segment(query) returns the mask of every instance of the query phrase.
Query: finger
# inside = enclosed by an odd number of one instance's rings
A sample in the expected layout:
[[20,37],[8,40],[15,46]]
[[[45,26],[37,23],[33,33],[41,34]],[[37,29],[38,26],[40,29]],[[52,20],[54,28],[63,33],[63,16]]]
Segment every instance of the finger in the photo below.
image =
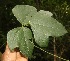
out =
[[7,59],[10,61],[15,61],[16,59],[16,52],[12,52],[8,55]]
[[2,61],[16,61],[16,52],[8,54],[4,53],[2,56]]
[[21,57],[20,52],[17,52],[17,58]]
[[27,57],[23,55],[23,54],[18,51],[17,54],[17,58],[20,57],[22,57],[27,58]]
[[11,52],[8,46],[8,43],[6,46],[6,49],[2,56],[2,61],[15,61],[16,59],[16,52],[14,51],[15,52]]
[[10,54],[10,50],[8,46],[8,45],[7,43],[6,48],[4,53],[6,54]]
[[23,57],[20,57],[15,60],[17,61],[28,61],[28,59]]
[[19,52],[17,52],[17,60],[15,61],[28,61],[28,59],[23,55]]

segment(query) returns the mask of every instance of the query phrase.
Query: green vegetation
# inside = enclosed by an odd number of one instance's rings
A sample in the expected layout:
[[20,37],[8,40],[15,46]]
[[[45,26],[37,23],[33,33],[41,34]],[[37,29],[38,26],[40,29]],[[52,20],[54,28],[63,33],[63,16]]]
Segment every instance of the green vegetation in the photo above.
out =
[[[28,38],[24,35],[25,31],[22,32],[23,34],[22,36],[26,38],[26,41],[28,39],[31,40],[29,41],[34,40],[34,44],[38,46],[38,47],[40,46],[44,46],[44,45],[48,47],[46,48],[40,47],[43,49],[54,54],[54,52],[56,52],[55,55],[57,55],[66,59],[70,59],[69,55],[70,53],[70,1],[68,0],[56,0],[58,1],[54,0],[19,0],[17,3],[17,0],[12,0],[12,1],[10,0],[6,1],[8,0],[3,1],[5,0],[1,0],[0,3],[0,50],[3,54],[5,46],[7,39],[6,41],[7,37],[6,39],[7,35],[7,32],[12,29],[15,28],[14,32],[15,30],[16,32],[16,27],[19,28],[17,27],[21,27],[21,31],[20,29],[21,32],[23,28],[26,29],[24,28],[26,28],[30,30],[31,33],[32,31],[32,39]],[[53,57],[55,58],[56,57],[46,54],[48,53],[43,52],[37,48],[35,46],[34,48],[33,57],[30,61],[34,60],[33,61],[39,60],[37,61],[41,60],[39,61],[48,61],[46,60],[50,61],[54,60]],[[16,8],[16,5],[26,5],[35,6],[33,7],[34,9],[33,11],[32,9],[32,14],[29,10],[32,8],[28,8],[27,12],[28,13],[23,12],[25,13],[24,17],[27,16],[27,18],[22,18],[23,13],[21,9],[20,12],[20,13],[18,12],[14,13],[14,10],[12,14],[12,9],[15,10],[13,9],[15,5]],[[49,11],[46,13],[51,13],[49,14],[48,15],[50,21],[51,21],[50,18],[51,19],[55,21],[56,25],[56,27],[54,23],[53,25],[48,21],[48,23],[46,24],[45,23],[47,16],[46,18],[44,14],[46,11]],[[62,31],[55,29],[50,28],[48,29],[49,28],[45,28],[49,30],[46,31],[45,32],[44,26],[39,25],[42,24],[43,24],[47,27],[46,25],[47,25],[49,26],[53,26],[54,28],[58,27]],[[49,35],[50,36],[54,36],[52,37],[50,37],[49,40],[49,44],[48,41],[46,41],[44,36],[41,35],[45,35],[44,34],[47,32],[48,31],[51,30],[51,34],[49,31],[48,34],[47,39],[48,40]],[[47,45],[43,44],[42,42],[40,43],[38,42],[39,38],[37,37],[41,36],[41,40],[40,38],[41,41],[42,39],[42,37],[44,37],[43,41],[44,40],[47,43]],[[60,37],[56,37],[57,36],[58,36],[57,33],[58,32],[58,34],[62,35],[67,32],[69,32],[63,36]],[[62,28],[65,29],[64,28],[62,25],[66,26],[65,27],[66,28],[65,32],[64,30],[63,31]],[[55,35],[56,39],[55,37],[55,43],[53,43],[53,38]],[[17,42],[19,43],[19,46],[17,44],[16,48],[17,47],[21,46],[20,43],[21,42]],[[56,61],[61,61],[61,59],[56,58]],[[42,32],[43,32],[41,29],[44,29],[44,31],[45,33],[43,34]],[[44,18],[46,19],[42,22],[41,22],[42,20],[40,19],[44,19]],[[16,18],[14,17],[13,13],[15,14]],[[56,48],[54,51],[54,44]],[[18,15],[20,16],[16,16],[16,14],[20,14]],[[39,31],[41,31],[42,34],[41,34],[40,36],[40,32]],[[38,20],[36,21],[34,19],[34,18]],[[44,15],[44,17],[42,16],[40,15]],[[56,18],[58,21],[55,20]],[[16,33],[12,34],[14,33],[11,34],[13,35]],[[30,54],[31,56],[31,53],[27,53]],[[19,10],[18,8],[17,12]],[[38,21],[39,19],[39,22],[36,22]],[[58,24],[56,23],[57,21],[58,23]],[[59,24],[62,23],[62,24],[63,25]],[[38,25],[34,25],[36,24],[38,24]],[[38,33],[39,36],[37,36]],[[12,50],[14,48],[13,46]],[[34,8],[35,7],[36,7],[36,9]],[[28,12],[30,13],[29,15]],[[35,27],[35,32],[34,30]],[[57,32],[53,32],[56,31],[57,31]],[[53,13],[53,17],[52,15]],[[22,21],[23,19],[23,23]],[[49,23],[50,24],[49,25],[48,24]],[[22,25],[23,27],[22,29]],[[34,37],[33,35],[34,33]],[[34,39],[35,37],[35,41]],[[30,41],[29,43],[31,43]],[[26,53],[25,55],[27,55]],[[28,57],[30,57],[29,55]],[[51,60],[50,58],[51,56]],[[37,12],[36,10],[37,9]],[[36,15],[33,15],[34,14]],[[32,15],[34,16],[31,16]],[[29,19],[31,20],[28,20]],[[53,23],[55,22],[52,22]],[[34,29],[33,27],[34,26]],[[36,33],[37,31],[37,34]],[[21,49],[22,51],[22,48]]]
[[[49,36],[58,37],[56,36],[61,36],[66,33],[67,33],[67,32],[63,26],[57,21],[52,17],[51,18],[52,14],[51,12],[41,10],[37,12],[35,8],[31,6],[25,5],[18,5],[14,7],[12,11],[13,11],[14,15],[22,25],[22,27],[19,27],[12,30],[7,34],[7,39],[9,46],[11,50],[17,47],[19,47],[19,49],[21,52],[22,53],[26,56],[30,58],[32,55],[32,53],[34,45],[32,44],[35,44],[28,39],[32,39],[33,38],[32,34],[34,35],[35,42],[39,45],[39,46],[44,47],[48,46],[49,38]],[[26,27],[28,27],[29,24],[31,29],[32,30],[30,31],[30,29]],[[32,31],[33,32],[31,33],[31,32]]]

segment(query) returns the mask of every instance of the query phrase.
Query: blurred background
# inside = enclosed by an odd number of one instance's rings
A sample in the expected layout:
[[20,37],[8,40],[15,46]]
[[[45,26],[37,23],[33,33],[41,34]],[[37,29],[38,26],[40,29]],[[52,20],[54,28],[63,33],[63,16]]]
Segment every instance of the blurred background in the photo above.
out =
[[[21,25],[14,16],[12,12],[12,8],[17,5],[30,5],[36,7],[38,11],[40,10],[44,10],[49,11],[53,13],[53,17],[59,21],[61,23],[63,24],[61,25],[64,25],[66,29],[68,32],[68,33],[63,36],[56,38],[55,45],[55,50],[54,47],[53,39],[54,38],[50,37],[49,44],[47,48],[42,48],[45,50],[49,52],[57,55],[66,59],[70,60],[70,0],[0,0],[0,52],[3,53],[4,52],[7,39],[7,32],[12,29],[16,27],[21,26]],[[44,52],[37,48],[35,48],[33,54],[33,58],[30,60],[28,61],[64,61],[60,59],[59,59]]]

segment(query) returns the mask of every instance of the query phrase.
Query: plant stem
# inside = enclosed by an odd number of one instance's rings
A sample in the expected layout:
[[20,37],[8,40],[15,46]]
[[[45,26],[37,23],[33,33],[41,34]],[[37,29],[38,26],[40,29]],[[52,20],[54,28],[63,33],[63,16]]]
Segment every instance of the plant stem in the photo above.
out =
[[[54,45],[54,55],[57,55],[56,48],[55,44],[56,44],[55,40],[55,36],[53,41]],[[54,56],[54,61],[57,61],[56,56]]]

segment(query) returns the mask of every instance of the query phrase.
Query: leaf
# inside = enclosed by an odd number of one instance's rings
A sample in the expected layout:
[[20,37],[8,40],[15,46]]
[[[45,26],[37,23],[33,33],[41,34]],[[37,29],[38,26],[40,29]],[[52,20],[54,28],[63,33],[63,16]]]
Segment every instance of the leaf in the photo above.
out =
[[30,16],[35,15],[33,14],[37,12],[37,9],[35,7],[27,5],[16,5],[12,10],[12,11],[14,15],[17,19],[22,25],[25,24],[25,25],[28,24],[28,20],[27,19],[24,23],[24,20]]
[[33,6],[23,5],[18,5],[14,7],[12,11],[13,11],[14,14],[18,20],[22,25],[25,25],[30,24],[31,26],[31,28],[33,32],[36,43],[40,45],[41,47],[45,47],[48,46],[49,36],[59,37],[60,36],[64,35],[66,32],[67,34],[67,32],[62,24],[57,21],[57,20],[52,17],[53,14],[51,12],[47,11],[41,10],[37,12],[36,8],[32,7]]
[[52,13],[48,11],[41,10],[38,12],[44,15],[45,15],[49,16],[47,15],[52,16],[54,15]]
[[19,49],[23,55],[25,55],[27,57],[31,58],[33,50],[34,45],[33,44],[30,40],[32,38],[32,34],[29,28],[23,27],[17,27],[19,28],[14,28],[14,29],[8,32],[7,37],[8,44],[11,50],[12,50],[17,47],[19,47]]
[[35,15],[28,19],[31,20],[28,22],[32,25],[31,26],[34,36],[36,43],[40,45],[42,47],[47,47],[47,46],[49,39],[48,40],[49,36],[53,36],[56,37],[64,35],[66,32],[67,34],[67,32],[62,24],[57,21],[57,20],[52,17],[50,16],[52,16],[50,12],[49,11],[47,15],[47,12],[42,10],[42,11],[37,12]]

